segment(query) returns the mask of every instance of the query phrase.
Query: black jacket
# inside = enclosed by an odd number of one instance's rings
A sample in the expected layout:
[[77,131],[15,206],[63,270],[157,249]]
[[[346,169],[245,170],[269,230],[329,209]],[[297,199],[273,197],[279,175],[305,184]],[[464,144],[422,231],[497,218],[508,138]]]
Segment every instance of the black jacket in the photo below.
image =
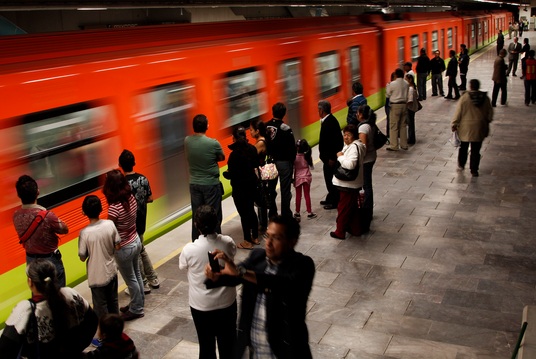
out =
[[223,173],[224,177],[230,180],[233,189],[240,187],[243,189],[248,188],[255,188],[257,181],[257,176],[255,172],[256,168],[259,166],[259,162],[256,148],[252,145],[246,142],[235,142],[228,146],[231,151],[228,161],[228,170]]
[[430,60],[430,66],[432,75],[433,74],[440,74],[445,71],[445,64],[444,59],[443,59],[440,57],[435,57]]
[[337,156],[337,152],[341,151],[344,145],[343,138],[339,122],[337,120],[331,113],[322,123],[321,126],[319,140],[319,155],[322,162],[326,163],[330,160],[336,160]]
[[297,151],[296,146],[295,139],[291,128],[280,119],[274,118],[266,123],[267,129],[266,143],[267,145],[267,153],[276,161],[289,161],[294,163]]
[[457,76],[458,70],[458,63],[456,58],[454,57],[452,57],[449,62],[447,68],[446,76]]
[[424,55],[419,55],[416,67],[416,72],[419,73],[424,74],[428,74],[430,71],[430,59],[428,56]]

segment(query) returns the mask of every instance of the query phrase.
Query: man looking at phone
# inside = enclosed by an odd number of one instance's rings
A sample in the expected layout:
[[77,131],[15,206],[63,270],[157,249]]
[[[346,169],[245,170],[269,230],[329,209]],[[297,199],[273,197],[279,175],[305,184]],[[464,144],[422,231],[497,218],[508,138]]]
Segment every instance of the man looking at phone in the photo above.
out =
[[231,237],[215,233],[219,223],[218,217],[214,208],[208,205],[202,205],[197,210],[194,217],[194,224],[200,234],[197,240],[186,245],[182,251],[179,261],[179,269],[188,269],[189,295],[189,303],[193,320],[196,328],[199,344],[199,359],[215,358],[215,344],[217,339],[219,358],[223,359],[232,358],[233,349],[236,338],[236,321],[237,315],[236,292],[235,287],[221,287],[209,289],[205,285],[205,266],[209,265],[209,257],[213,251],[224,253],[226,257],[233,259],[236,253],[236,245]]
[[243,284],[241,308],[235,357],[241,358],[247,345],[250,347],[250,357],[289,359],[295,358],[306,359],[312,358],[308,340],[308,331],[305,320],[307,302],[315,272],[315,265],[311,258],[295,251],[300,233],[299,223],[293,218],[284,216],[275,216],[270,219],[267,232],[265,249],[254,249],[249,257],[238,265],[224,252],[216,251],[215,259],[221,259],[226,263],[219,273],[212,272],[210,265],[205,265],[205,273],[208,279],[206,287],[213,286]]

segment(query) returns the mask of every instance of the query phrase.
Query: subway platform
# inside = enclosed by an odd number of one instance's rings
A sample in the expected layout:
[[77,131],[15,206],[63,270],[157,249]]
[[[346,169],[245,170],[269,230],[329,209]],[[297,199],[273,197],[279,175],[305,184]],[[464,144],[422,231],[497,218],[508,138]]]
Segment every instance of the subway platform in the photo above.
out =
[[[407,359],[502,359],[511,357],[520,330],[523,308],[536,303],[536,165],[536,105],[524,106],[524,87],[519,63],[517,77],[508,77],[508,103],[495,109],[489,137],[483,142],[480,177],[472,177],[468,169],[457,171],[457,149],[450,144],[450,122],[458,102],[431,96],[430,81],[427,99],[416,115],[417,143],[407,151],[391,152],[380,149],[373,173],[375,209],[369,234],[340,241],[328,236],[335,226],[336,210],[324,210],[319,204],[326,194],[321,167],[316,153],[317,165],[313,173],[312,194],[313,210],[319,216],[309,221],[302,213],[302,234],[296,250],[313,257],[317,270],[308,306],[307,321],[313,358]],[[180,251],[190,240],[190,221],[148,245],[147,249],[159,273],[161,287],[146,296],[145,317],[126,324],[126,331],[134,340],[143,358],[198,358],[197,338],[188,303],[187,273],[178,269]],[[491,98],[493,62],[496,57],[495,44],[472,56],[467,79],[478,78],[482,88]],[[224,200],[223,232],[233,237],[238,244],[242,240],[240,222],[231,199]],[[87,298],[92,298],[86,282],[76,288]],[[248,256],[249,251],[238,249],[237,261]],[[536,33],[532,31],[523,34],[536,44]],[[380,129],[385,129],[383,110],[379,110]],[[128,303],[128,297],[122,291],[119,296],[121,305]]]

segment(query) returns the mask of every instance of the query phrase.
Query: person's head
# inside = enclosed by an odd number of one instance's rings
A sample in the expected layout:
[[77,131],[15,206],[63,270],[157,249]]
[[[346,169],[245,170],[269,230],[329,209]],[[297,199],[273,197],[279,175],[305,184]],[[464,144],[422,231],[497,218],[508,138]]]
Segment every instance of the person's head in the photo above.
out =
[[83,213],[89,218],[92,219],[98,219],[102,211],[102,205],[100,200],[97,196],[93,195],[89,195],[84,198],[84,200],[82,206]]
[[507,50],[505,49],[501,49],[499,53],[499,56],[503,58],[506,56],[507,52]]
[[437,49],[434,53],[435,57],[438,58],[440,57],[440,51],[438,50]]
[[[394,81],[396,78],[396,73],[394,72],[392,72],[390,77],[390,81]],[[403,75],[403,70],[402,73]]]
[[331,105],[329,101],[324,100],[320,100],[318,103],[319,116],[321,117],[325,117],[327,115],[331,113]]
[[518,37],[514,37],[513,41],[514,39],[514,43],[517,43],[518,41]]
[[37,183],[33,178],[27,175],[23,175],[19,177],[16,183],[16,189],[18,197],[21,199],[22,204],[31,204],[35,203],[39,194],[39,191]]
[[403,68],[404,66],[404,71],[407,72],[411,70],[412,68],[412,63],[410,62],[406,62],[405,64],[404,62]]
[[426,55],[426,49],[425,48],[421,48],[420,50],[420,54],[422,55]]
[[201,234],[206,235],[215,233],[216,229],[218,225],[218,220],[217,215],[215,210],[212,206],[208,205],[203,205],[198,207],[195,213],[194,218],[194,224],[197,229]]
[[278,216],[271,217],[268,226],[266,233],[266,241],[265,245],[266,255],[272,262],[280,262],[288,253],[293,251],[298,241],[300,234],[300,225],[295,219],[290,216],[284,216],[276,215]]
[[461,44],[460,47],[462,51],[462,52],[466,50],[467,48],[465,44]]
[[399,68],[397,68],[394,73],[395,73],[395,77],[398,78],[404,78],[404,70],[403,70]]
[[255,119],[250,122],[250,133],[253,138],[265,137],[266,135],[266,124],[260,119]]
[[415,87],[414,76],[410,74],[406,74],[405,78],[407,82],[408,82],[410,86]]
[[282,120],[286,114],[287,108],[286,110],[286,106],[283,103],[279,102],[272,106],[272,114],[274,118]]
[[207,117],[203,114],[197,114],[193,119],[193,129],[195,133],[205,133],[208,129],[208,121]]
[[478,91],[480,88],[480,83],[478,79],[471,79],[469,83],[471,92],[472,91]]
[[232,136],[233,136],[233,140],[236,142],[241,142],[239,141],[247,142],[247,140],[246,129],[243,127],[241,126],[237,126],[239,127],[234,128]]
[[105,339],[108,341],[113,341],[121,338],[124,328],[124,321],[119,314],[111,313],[107,313],[102,316],[99,321],[99,330],[101,339]]
[[357,81],[352,84],[352,90],[355,95],[358,95],[363,94],[363,85],[358,81]]
[[347,145],[351,144],[354,141],[359,138],[358,127],[352,124],[348,124],[350,125],[346,125],[343,129],[343,135],[344,143]]
[[529,39],[528,38],[524,38],[523,41],[524,44],[529,44]]
[[375,124],[376,120],[376,115],[370,106],[366,105],[361,105],[357,110],[357,118],[359,122],[367,121],[368,122],[372,124]]
[[124,206],[128,206],[128,199],[130,196],[132,191],[130,185],[127,180],[125,176],[122,172],[117,169],[107,172],[105,182],[102,190],[108,204],[122,203]]
[[452,58],[456,56],[456,51],[454,50],[450,50],[449,52],[449,56]]
[[303,154],[308,153],[311,149],[311,148],[306,139],[300,139],[296,141],[296,144],[297,152]]
[[536,54],[535,50],[529,50],[528,55],[530,58],[534,58],[535,56],[535,52]]
[[502,34],[502,30],[500,28],[498,31],[498,34]]
[[119,166],[126,172],[131,172],[133,171],[133,167],[136,165],[135,160],[134,154],[130,151],[126,149],[124,149],[120,155],[119,158]]

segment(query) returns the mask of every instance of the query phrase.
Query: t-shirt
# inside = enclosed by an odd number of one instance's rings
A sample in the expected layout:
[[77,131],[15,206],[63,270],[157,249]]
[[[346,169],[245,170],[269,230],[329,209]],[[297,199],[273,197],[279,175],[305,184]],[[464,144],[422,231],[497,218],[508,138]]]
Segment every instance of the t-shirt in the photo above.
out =
[[377,158],[377,152],[375,148],[374,147],[374,139],[371,126],[367,123],[364,123],[359,126],[358,131],[359,133],[363,133],[367,135],[367,139],[366,148],[367,150],[364,159],[364,163],[374,162]]
[[190,184],[205,185],[217,185],[220,183],[219,178],[220,173],[217,160],[218,156],[223,155],[223,151],[220,143],[216,140],[203,135],[186,136],[185,143],[186,153],[189,166],[190,180]]
[[195,242],[187,244],[181,252],[179,260],[179,267],[181,270],[188,269],[189,295],[189,305],[196,310],[205,311],[209,311],[226,308],[233,304],[236,299],[236,291],[234,287],[220,287],[211,289],[207,289],[204,283],[206,279],[204,271],[206,266],[209,262],[208,257],[208,251],[212,252],[215,249],[221,249],[232,261],[236,253],[236,246],[231,237],[219,234],[212,234],[207,236],[201,235]]
[[137,206],[136,201],[133,195],[130,195],[129,200],[129,207],[128,212],[120,202],[109,205],[108,212],[108,218],[115,218],[114,222],[118,232],[121,238],[121,247],[122,247],[135,241],[137,237],[136,226],[136,218]]
[[136,225],[137,233],[141,235],[145,233],[146,228],[147,206],[147,200],[152,194],[151,188],[148,180],[144,175],[137,173],[133,173],[125,176],[131,187],[132,191],[137,203],[137,210]]
[[88,281],[89,287],[101,287],[107,285],[117,274],[116,264],[114,258],[115,244],[121,241],[119,234],[113,222],[105,219],[100,219],[98,222],[90,224],[81,230],[79,237],[79,241],[78,252],[79,256],[88,257],[86,264],[87,268]]

